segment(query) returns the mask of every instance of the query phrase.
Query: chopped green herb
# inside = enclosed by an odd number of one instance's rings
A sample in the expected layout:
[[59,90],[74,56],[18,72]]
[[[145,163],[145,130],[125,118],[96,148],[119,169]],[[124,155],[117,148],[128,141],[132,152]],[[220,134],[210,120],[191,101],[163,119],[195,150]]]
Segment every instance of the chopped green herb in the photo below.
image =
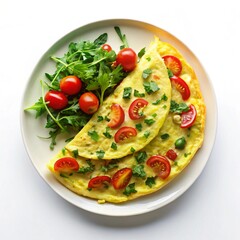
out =
[[97,116],[98,120],[97,118],[97,122],[100,122],[104,120],[105,119],[101,116]]
[[96,150],[96,154],[98,158],[98,159],[102,159],[104,157],[105,153],[106,152],[102,150],[98,150],[97,152]]
[[155,123],[155,120],[153,119],[144,119],[144,123],[145,123],[150,126],[154,123]]
[[139,151],[135,156],[135,158],[138,164],[139,163],[140,165],[140,163],[144,163],[147,158],[147,153],[144,151]]
[[151,103],[154,105],[158,105],[163,101],[167,101],[168,99],[168,98],[165,93],[164,93],[162,97],[160,98],[162,99],[158,99],[154,102]]
[[101,166],[101,169],[99,169],[103,172],[107,172],[113,169],[118,167],[118,160],[111,160],[108,164]]
[[107,115],[106,117],[105,115],[104,120],[108,122],[110,121],[110,120]]
[[173,100],[171,100],[170,111],[171,112],[177,113],[180,114],[183,112],[185,112],[189,110],[189,108],[187,104],[183,102],[178,104],[178,103]]
[[145,50],[146,48],[145,47],[143,48],[139,51],[138,56],[140,58],[145,54]]
[[170,69],[167,69],[168,73],[168,77],[170,78],[174,76],[174,75]]
[[167,133],[166,133],[164,134],[163,134],[160,136],[162,140],[166,140],[171,136]]
[[66,149],[64,148],[66,147],[62,148],[62,154],[65,155],[66,153]]
[[125,88],[124,89],[123,94],[123,98],[126,99],[130,99],[131,98],[132,88],[131,87],[127,87]]
[[161,99],[158,99],[154,102],[152,102],[152,105],[159,105],[161,103]]
[[174,161],[174,166],[178,166],[178,162],[176,161]]
[[97,142],[99,140],[99,136],[97,132],[95,130],[92,130],[88,131],[88,135],[92,138],[91,139]]
[[151,57],[146,57],[147,62],[148,61],[151,61]]
[[166,109],[168,107],[165,105],[164,104],[163,109]]
[[137,165],[133,167],[133,176],[138,177],[145,178],[146,176],[146,172],[144,170],[144,165]]
[[140,131],[142,131],[142,125],[143,124],[139,123],[135,125],[137,130]]
[[157,115],[155,112],[153,115],[152,113],[152,117],[155,117],[153,118],[157,117]]
[[75,159],[76,158],[79,156],[78,153],[78,149],[74,150],[73,149],[72,153]]
[[160,90],[160,89],[157,84],[156,82],[152,81],[148,82],[144,82],[143,84],[145,91],[149,94],[151,94],[159,90]]
[[114,142],[112,142],[111,147],[112,149],[117,150],[117,144]]
[[184,153],[184,157],[186,157],[192,153],[190,152],[186,153]]
[[142,78],[145,79],[146,79],[151,75],[152,71],[152,70],[148,68],[144,70],[142,74]]
[[68,178],[70,177],[65,174],[61,173],[60,172],[60,176],[64,178]]
[[149,132],[148,130],[144,132],[144,137],[147,138],[150,136],[150,130]]
[[133,154],[135,151],[135,150],[132,146],[130,150]]
[[94,164],[90,161],[92,160],[86,160],[86,164],[87,162],[88,166],[83,166],[79,168],[78,173],[82,173],[83,174],[87,173],[92,172],[95,170],[95,165],[92,165]]
[[109,132],[110,128],[108,127],[106,127],[106,131],[104,132],[103,133],[104,136],[110,139],[112,138],[112,136]]
[[152,188],[152,186],[156,184],[155,179],[155,177],[148,177],[146,181],[145,180],[145,184],[151,188]]
[[134,96],[137,97],[145,97],[145,93],[139,93],[139,91],[135,89],[134,90]]
[[135,188],[135,183],[130,183],[132,184],[129,184],[123,192],[124,195],[128,196],[132,194],[132,193],[136,193],[137,192]]
[[168,98],[165,93],[164,93],[162,97],[161,96],[161,100],[166,101],[168,100]]

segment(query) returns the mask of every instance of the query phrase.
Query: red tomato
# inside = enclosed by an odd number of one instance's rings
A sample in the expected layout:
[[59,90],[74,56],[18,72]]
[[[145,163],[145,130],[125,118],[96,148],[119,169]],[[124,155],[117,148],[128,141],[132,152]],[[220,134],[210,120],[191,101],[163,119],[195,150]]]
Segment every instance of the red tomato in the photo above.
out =
[[181,128],[188,128],[192,126],[195,121],[197,113],[196,109],[192,103],[189,107],[189,110],[187,112],[183,112],[181,115]]
[[88,114],[92,114],[96,112],[98,109],[99,105],[99,101],[96,95],[90,92],[85,92],[87,93],[82,94],[79,99],[79,103],[80,109],[84,112]]
[[163,179],[167,178],[169,175],[171,170],[171,166],[169,162],[166,157],[160,155],[156,155],[151,157],[146,162],[149,167],[151,167],[158,176]]
[[125,188],[128,184],[129,183],[132,176],[132,169],[130,168],[124,168],[119,170],[113,175],[112,180],[112,182],[113,186],[116,190]]
[[144,107],[148,105],[148,102],[146,100],[139,98],[135,100],[131,103],[131,104],[129,108],[128,114],[129,112],[129,117],[133,120],[139,119],[143,117],[143,115],[139,113],[140,109],[142,110]]
[[166,66],[175,76],[179,76],[182,70],[182,65],[180,61],[177,57],[171,55],[167,55],[163,57],[164,62]]
[[187,84],[184,80],[177,76],[174,76],[170,78],[172,83],[181,94],[182,95],[182,99],[186,101],[190,96],[190,90]]
[[75,172],[79,170],[79,165],[75,158],[69,157],[64,157],[59,159],[55,162],[54,166],[54,170],[60,172],[68,173],[73,172]]
[[125,116],[124,112],[122,108],[119,104],[112,104],[111,109],[111,113],[110,117],[111,119],[109,123],[108,122],[108,126],[112,128],[116,128],[118,127],[124,122]]
[[169,159],[174,161],[177,157],[177,153],[172,149],[169,149],[166,154],[166,155]]
[[60,110],[66,107],[68,103],[68,99],[67,98],[62,92],[54,90],[51,90],[47,92],[45,96],[45,100],[47,103],[47,105],[55,110]]
[[115,134],[114,138],[116,143],[123,141],[129,138],[133,137],[137,135],[137,130],[135,128],[131,127],[123,127],[119,129]]
[[61,91],[68,95],[74,95],[76,94],[81,90],[82,84],[81,80],[78,77],[74,76],[67,76],[62,79],[61,79],[60,83],[60,87]]
[[137,55],[133,49],[129,48],[125,48],[121,50],[120,50],[118,54],[117,53],[116,61],[116,65],[121,65],[124,71],[128,72],[133,70],[136,66],[137,62]]
[[102,47],[102,49],[108,52],[109,52],[113,49],[112,48],[109,44],[103,44]]
[[108,176],[97,176],[93,178],[89,181],[88,186],[88,188],[99,188],[103,186],[104,186],[104,182],[108,182],[109,183],[111,182],[111,178]]

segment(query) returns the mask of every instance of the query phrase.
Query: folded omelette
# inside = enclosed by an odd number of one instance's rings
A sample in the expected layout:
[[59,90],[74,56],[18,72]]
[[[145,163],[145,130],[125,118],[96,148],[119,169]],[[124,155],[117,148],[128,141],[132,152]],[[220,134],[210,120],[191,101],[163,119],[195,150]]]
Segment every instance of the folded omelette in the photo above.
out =
[[[170,55],[176,57],[180,60],[182,68],[177,77],[170,77],[171,81],[171,94],[166,90],[161,93],[171,95],[171,103],[170,110],[160,130],[152,140],[138,151],[134,151],[129,155],[122,158],[107,160],[100,159],[96,161],[90,158],[84,158],[71,152],[75,149],[72,144],[68,145],[49,162],[48,167],[57,179],[60,182],[69,189],[80,195],[91,198],[96,199],[101,203],[106,202],[119,203],[134,199],[157,191],[163,187],[182,172],[182,171],[191,161],[203,142],[206,113],[204,101],[201,93],[199,83],[193,69],[186,61],[182,55],[174,47],[167,43],[158,40],[156,50],[163,58]],[[62,172],[57,170],[58,160],[68,159],[76,161],[75,169],[70,172]],[[178,77],[188,86],[187,97],[182,92],[175,80]],[[156,106],[167,111],[164,106],[169,102],[155,101]],[[146,118],[153,115],[155,111],[146,114]],[[157,53],[153,52],[148,53],[150,58]],[[162,118],[159,113],[154,119]],[[129,154],[128,148],[121,149]],[[106,145],[105,151],[109,150],[109,145]],[[139,144],[137,138],[141,138],[141,135],[134,139]],[[147,129],[152,132],[152,126]],[[166,70],[162,70],[165,76]],[[100,149],[104,146],[98,145]],[[189,125],[184,125],[187,121]],[[161,124],[162,119],[158,124]]]
[[[78,152],[79,156],[91,159],[118,159],[130,154],[134,151],[138,151],[148,144],[158,133],[164,122],[168,114],[170,105],[171,95],[171,85],[166,67],[162,58],[157,50],[160,40],[156,38],[150,45],[136,67],[121,83],[115,90],[113,94],[108,97],[89,121],[75,137],[71,142],[67,144],[65,148],[70,152]],[[110,119],[114,118],[114,114],[121,114],[121,122],[115,123]]]

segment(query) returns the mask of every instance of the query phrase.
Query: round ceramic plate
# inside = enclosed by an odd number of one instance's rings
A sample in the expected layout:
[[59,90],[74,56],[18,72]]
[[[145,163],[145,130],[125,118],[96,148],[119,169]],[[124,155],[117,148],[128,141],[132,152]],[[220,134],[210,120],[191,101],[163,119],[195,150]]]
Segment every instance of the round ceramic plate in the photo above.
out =
[[[113,216],[127,216],[140,214],[152,211],[162,207],[176,199],[189,188],[201,173],[210,155],[215,140],[217,120],[217,112],[215,95],[210,81],[200,62],[187,46],[171,34],[160,28],[147,23],[133,20],[121,19],[112,19],[91,23],[81,27],[67,34],[49,48],[39,61],[32,73],[26,87],[22,101],[21,118],[22,135],[27,151],[32,162],[43,179],[49,184],[51,188],[67,201],[85,210],[99,214]],[[126,35],[130,46],[137,52],[148,45],[155,35],[159,37],[162,41],[168,42],[176,47],[184,56],[194,69],[199,80],[202,93],[205,100],[207,110],[207,114],[204,143],[201,149],[197,153],[191,163],[181,174],[165,187],[159,191],[151,195],[121,204],[112,204],[108,203],[99,205],[96,200],[93,200],[77,195],[66,188],[57,181],[46,167],[47,162],[65,145],[64,139],[60,139],[57,144],[53,152],[49,148],[49,140],[44,140],[38,136],[48,136],[48,131],[44,128],[45,122],[44,118],[36,120],[33,114],[28,112],[24,112],[24,108],[32,105],[38,100],[41,95],[41,91],[40,80],[45,79],[45,73],[54,73],[55,69],[55,64],[50,60],[50,56],[61,56],[65,53],[70,42],[77,42],[81,40],[93,40],[103,33],[108,33],[108,42],[117,52],[121,43],[119,38],[114,30],[114,26],[119,26]]]

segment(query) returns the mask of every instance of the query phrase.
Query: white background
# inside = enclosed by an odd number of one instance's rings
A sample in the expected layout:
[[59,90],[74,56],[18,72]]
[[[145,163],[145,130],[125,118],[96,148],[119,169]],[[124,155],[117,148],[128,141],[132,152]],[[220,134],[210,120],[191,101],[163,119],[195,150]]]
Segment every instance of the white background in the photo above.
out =
[[[239,233],[240,221],[240,158],[239,154],[240,120],[239,99],[240,91],[239,85],[240,57],[240,17],[239,8],[236,0],[221,1],[190,1],[185,0],[157,1],[150,0],[144,1],[107,1],[71,1],[54,1],[0,0],[0,145],[0,239],[12,239],[24,240],[101,239],[169,239],[195,239],[218,239],[240,239]],[[20,127],[20,104],[25,86],[35,65],[44,52],[55,42],[65,34],[87,23],[110,18],[129,18],[144,21],[158,26],[172,33],[192,50],[202,63],[208,73],[216,93],[218,108],[218,123],[216,141],[211,155],[207,164],[202,173],[189,190],[176,200],[163,208],[143,215],[128,217],[110,217],[93,214],[80,209],[65,201],[52,190],[37,173],[30,160],[25,150],[21,136]]]

